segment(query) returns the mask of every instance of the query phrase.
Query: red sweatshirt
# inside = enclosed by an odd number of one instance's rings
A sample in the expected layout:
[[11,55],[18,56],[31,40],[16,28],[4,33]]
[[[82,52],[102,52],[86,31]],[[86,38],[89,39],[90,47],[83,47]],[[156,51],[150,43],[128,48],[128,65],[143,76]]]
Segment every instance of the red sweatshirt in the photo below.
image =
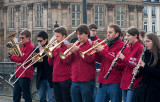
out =
[[58,48],[54,50],[53,51],[53,57],[51,58],[48,57],[48,63],[51,65],[53,65],[52,80],[53,82],[57,82],[64,81],[70,79],[71,79],[71,68],[70,64],[66,63],[65,60],[62,60],[59,55],[61,53],[62,53],[67,50],[67,46],[63,43],[62,43],[60,48]]
[[[17,57],[13,55],[11,57],[11,61],[19,63],[23,63],[33,51],[34,47],[34,46],[30,40],[28,43],[27,41],[27,43],[22,45],[21,50],[21,51],[23,55],[22,57]],[[32,79],[34,70],[34,69],[32,66],[28,68],[21,77],[22,79],[22,77],[26,77],[30,79]],[[17,73],[16,72],[15,77],[19,77],[24,70],[24,69],[22,66]],[[24,67],[26,67],[30,64],[28,62]],[[16,70],[21,66],[19,65],[17,65]]]
[[[120,85],[121,89],[126,90],[128,90],[128,88],[131,82],[131,80],[133,76],[133,73],[132,75],[133,70],[136,66],[138,63],[138,62],[143,50],[143,45],[138,41],[136,42],[132,45],[129,46],[127,50],[124,50],[124,54],[125,58],[123,59],[123,63],[121,63],[125,66],[121,66],[124,68],[122,72],[122,76],[121,83]],[[141,81],[141,77],[137,79],[135,79],[135,80],[132,88],[135,89],[133,88],[138,88],[139,86],[139,82]]]
[[101,62],[101,67],[98,78],[98,83],[107,84],[112,84],[116,83],[120,84],[121,76],[121,71],[120,71],[115,68],[113,68],[108,77],[107,80],[103,78],[105,76],[109,69],[113,60],[114,60],[116,56],[122,48],[124,44],[120,38],[119,40],[115,41],[110,47],[106,46],[100,53],[96,53],[96,60],[99,62]]
[[91,48],[92,44],[90,44],[88,40],[83,44],[81,46],[79,42],[77,45],[78,47],[79,45],[79,50],[77,52],[73,53],[69,56],[67,58],[68,62],[71,62],[72,64],[71,70],[72,74],[71,74],[72,76],[71,77],[72,81],[77,82],[86,82],[91,80],[95,80],[95,75],[96,71],[95,66],[95,56],[94,54],[92,55],[85,54],[84,60],[80,55],[79,52],[81,51],[83,52],[90,48]]

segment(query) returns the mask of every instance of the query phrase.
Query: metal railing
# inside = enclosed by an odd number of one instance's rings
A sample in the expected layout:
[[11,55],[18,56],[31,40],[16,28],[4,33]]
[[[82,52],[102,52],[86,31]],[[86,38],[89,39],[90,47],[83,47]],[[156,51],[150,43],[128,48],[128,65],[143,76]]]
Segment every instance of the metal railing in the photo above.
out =
[[[17,65],[13,62],[0,62],[0,96],[12,97],[13,95],[13,86],[8,83],[7,81],[10,77],[10,75],[11,75],[15,72],[16,66]],[[37,100],[38,102],[38,96],[36,87],[35,82],[36,84],[36,76],[35,78],[36,73],[35,71],[33,78],[31,82],[31,92],[33,99],[33,100]]]

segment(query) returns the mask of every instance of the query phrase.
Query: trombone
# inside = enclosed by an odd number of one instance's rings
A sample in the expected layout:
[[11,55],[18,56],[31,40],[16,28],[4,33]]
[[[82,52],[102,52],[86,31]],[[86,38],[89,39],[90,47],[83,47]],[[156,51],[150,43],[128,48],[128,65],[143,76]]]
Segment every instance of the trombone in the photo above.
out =
[[59,54],[60,58],[64,60],[64,58],[65,60],[68,55],[69,55],[68,52],[80,41],[77,40],[72,46],[63,53],[61,53]]
[[[8,82],[12,85],[16,83],[26,70],[34,64],[45,56],[46,55],[40,56],[43,54],[44,50],[43,48],[42,51],[31,58],[30,58],[36,50],[38,48],[42,46],[39,44],[38,45],[34,50],[27,58],[20,66],[13,75],[10,76],[12,77],[10,77]],[[13,82],[11,82],[11,80],[20,69],[21,67],[25,69],[24,70],[17,79]],[[47,47],[54,42],[55,42],[55,37],[54,35],[46,46]],[[25,68],[24,65],[25,65],[29,62],[30,62],[28,66]],[[33,60],[31,59],[35,58],[38,57],[36,58],[38,59],[33,62]]]
[[[79,51],[81,52],[79,52],[81,57],[84,59],[85,56],[84,55],[93,49],[99,46],[103,43],[108,40],[107,38],[105,39],[99,43],[95,45],[89,49],[83,52]],[[87,55],[91,55],[95,53],[96,51],[95,50],[93,51],[89,54]],[[107,45],[106,43],[105,47]]]

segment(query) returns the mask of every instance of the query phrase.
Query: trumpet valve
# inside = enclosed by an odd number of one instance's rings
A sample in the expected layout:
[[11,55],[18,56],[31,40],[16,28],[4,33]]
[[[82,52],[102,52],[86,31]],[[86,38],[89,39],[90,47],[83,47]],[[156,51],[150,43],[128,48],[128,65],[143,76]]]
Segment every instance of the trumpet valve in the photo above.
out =
[[66,57],[67,56],[62,53],[59,54],[61,59],[65,59]]
[[80,51],[79,53],[82,58],[84,59],[84,53]]

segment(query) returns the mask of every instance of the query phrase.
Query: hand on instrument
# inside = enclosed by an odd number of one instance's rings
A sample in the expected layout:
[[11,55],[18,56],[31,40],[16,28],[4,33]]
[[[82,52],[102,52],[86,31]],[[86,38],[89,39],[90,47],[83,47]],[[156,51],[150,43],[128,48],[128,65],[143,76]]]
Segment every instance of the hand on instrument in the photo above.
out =
[[133,70],[132,74],[134,74],[139,72],[137,67],[136,66]]
[[139,66],[144,68],[145,64],[141,59],[138,64],[138,66]]
[[122,53],[119,52],[117,55],[117,57],[123,60],[125,57]]
[[79,48],[79,46],[74,46],[71,50],[71,52],[76,52]]
[[95,50],[99,52],[103,50],[105,48],[101,45],[95,48]]

